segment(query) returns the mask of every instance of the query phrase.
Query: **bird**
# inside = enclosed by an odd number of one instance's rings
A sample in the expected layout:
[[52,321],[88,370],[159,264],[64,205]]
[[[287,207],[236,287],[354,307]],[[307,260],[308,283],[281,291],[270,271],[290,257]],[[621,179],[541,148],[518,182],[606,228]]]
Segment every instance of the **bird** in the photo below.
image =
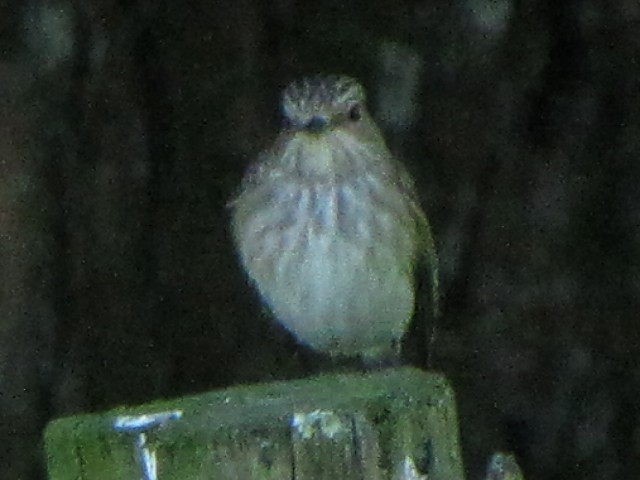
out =
[[314,75],[294,81],[284,88],[281,99],[282,127],[274,141],[247,169],[236,196],[230,201],[232,237],[241,262],[248,277],[277,321],[303,345],[332,358],[358,358],[367,364],[395,363],[400,357],[401,341],[414,314],[417,265],[425,258],[430,266],[434,315],[437,315],[437,255],[429,222],[420,204],[414,181],[406,168],[391,154],[380,131],[366,108],[366,91],[356,79],[345,75]]
[[520,468],[514,455],[510,453],[500,452],[493,453],[488,462],[485,480],[523,480],[524,476]]

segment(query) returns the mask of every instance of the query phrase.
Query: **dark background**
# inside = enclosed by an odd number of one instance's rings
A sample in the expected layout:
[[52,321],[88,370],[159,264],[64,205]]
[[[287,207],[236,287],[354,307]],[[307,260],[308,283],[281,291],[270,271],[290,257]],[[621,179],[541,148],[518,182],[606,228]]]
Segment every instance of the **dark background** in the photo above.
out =
[[359,78],[369,90],[371,107],[392,147],[414,173],[438,241],[443,266],[444,316],[433,354],[435,368],[446,373],[457,392],[466,465],[471,480],[482,477],[487,454],[499,448],[516,451],[529,479],[633,479],[640,469],[638,300],[639,296],[640,198],[640,5],[637,0],[468,0],[459,2],[250,0],[214,1],[3,0],[0,9],[0,479],[35,479],[43,476],[42,429],[50,418],[250,382],[306,375],[289,338],[270,325],[240,269],[230,241],[226,206],[247,164],[273,138],[278,127],[278,93],[292,78],[311,73],[345,73]]

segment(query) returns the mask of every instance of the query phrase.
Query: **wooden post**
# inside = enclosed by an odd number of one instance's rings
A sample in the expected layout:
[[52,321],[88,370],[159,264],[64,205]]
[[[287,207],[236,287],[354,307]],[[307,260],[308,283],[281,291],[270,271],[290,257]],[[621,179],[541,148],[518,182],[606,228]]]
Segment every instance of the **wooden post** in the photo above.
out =
[[463,480],[456,411],[453,392],[442,376],[410,368],[365,373],[326,375],[302,380],[236,387],[195,396],[118,409],[97,415],[81,415],[52,421],[47,427],[45,437],[50,479],[133,480],[193,480],[197,479],[262,480],[351,480]]

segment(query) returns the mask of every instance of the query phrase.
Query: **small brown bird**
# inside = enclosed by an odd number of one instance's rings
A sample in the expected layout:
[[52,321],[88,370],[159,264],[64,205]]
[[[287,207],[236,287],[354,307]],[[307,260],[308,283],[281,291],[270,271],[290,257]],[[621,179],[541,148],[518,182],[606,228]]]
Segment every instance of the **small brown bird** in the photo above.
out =
[[488,462],[485,480],[523,480],[524,478],[523,474],[513,454],[501,452],[496,452],[491,457]]
[[434,281],[438,278],[434,245],[427,219],[418,202],[413,182],[405,168],[392,157],[381,134],[365,108],[365,91],[356,80],[343,76],[319,76],[303,79],[288,86],[281,97],[285,124],[271,148],[262,154],[245,176],[240,193],[231,203],[233,236],[244,268],[277,319],[302,343],[331,356],[360,357],[369,363],[398,359],[400,342],[414,311],[414,271],[420,256],[430,260]]

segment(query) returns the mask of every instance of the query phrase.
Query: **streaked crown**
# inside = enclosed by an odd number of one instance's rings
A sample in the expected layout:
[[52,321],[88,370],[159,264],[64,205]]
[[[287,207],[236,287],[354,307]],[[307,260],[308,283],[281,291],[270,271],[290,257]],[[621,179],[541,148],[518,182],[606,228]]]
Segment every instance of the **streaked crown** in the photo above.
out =
[[353,78],[346,76],[329,75],[321,76],[307,77],[292,83],[283,90],[282,101],[282,108],[284,116],[293,128],[301,129],[306,128],[314,130],[318,123],[322,126],[329,124],[346,115],[355,107],[359,108],[365,99],[365,92],[363,87]]

